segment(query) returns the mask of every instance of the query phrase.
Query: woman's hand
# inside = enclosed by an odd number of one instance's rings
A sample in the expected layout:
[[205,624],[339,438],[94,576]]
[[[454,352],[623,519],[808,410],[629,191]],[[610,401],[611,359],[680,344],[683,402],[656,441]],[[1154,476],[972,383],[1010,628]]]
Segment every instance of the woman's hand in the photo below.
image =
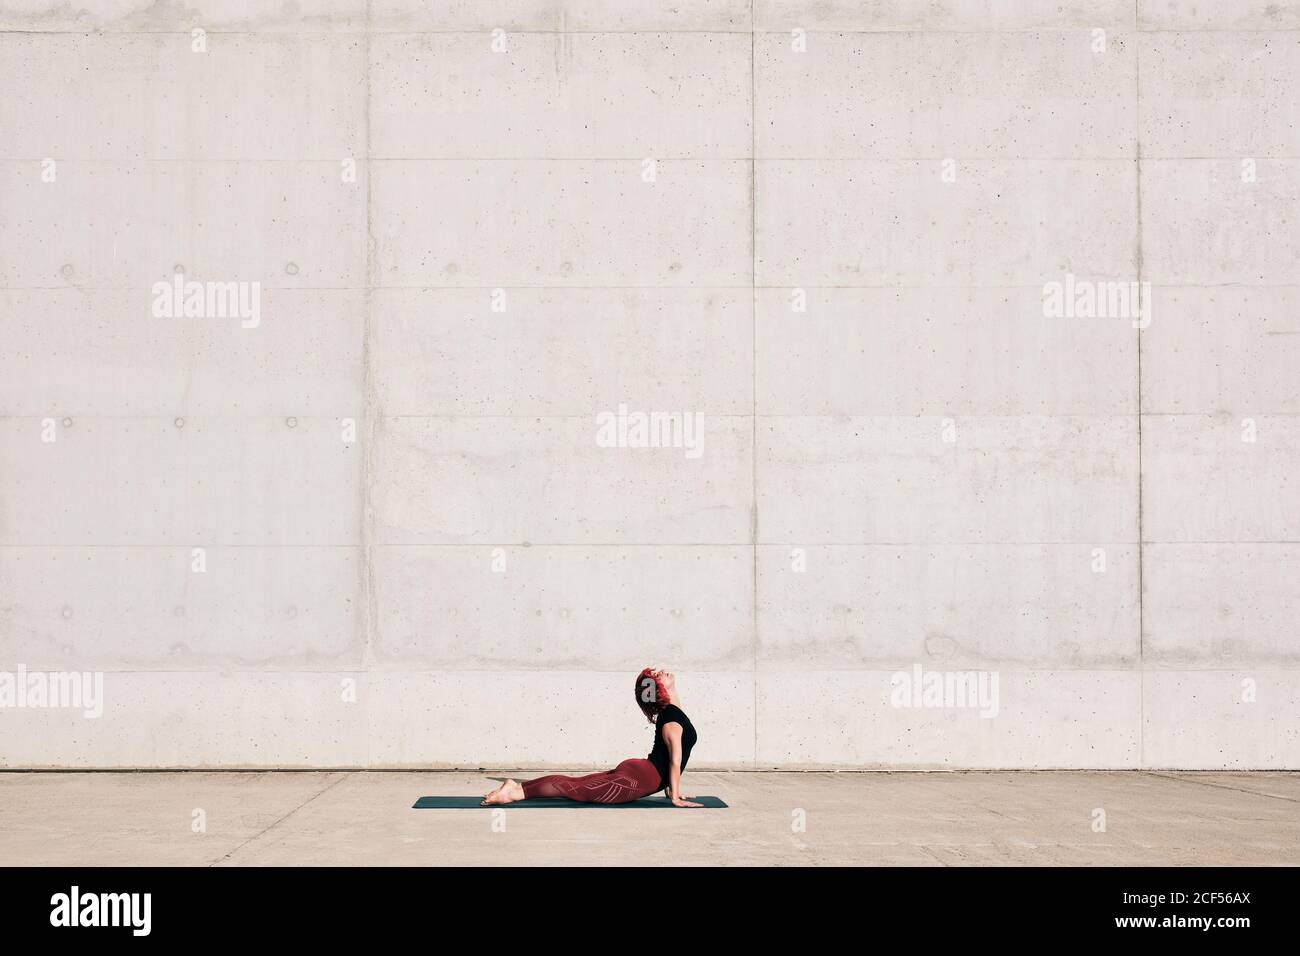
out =
[[660,730],[668,745],[670,758],[668,781],[666,792],[673,806],[698,808],[704,805],[694,802],[680,792],[681,784],[681,725],[676,722],[670,722]]

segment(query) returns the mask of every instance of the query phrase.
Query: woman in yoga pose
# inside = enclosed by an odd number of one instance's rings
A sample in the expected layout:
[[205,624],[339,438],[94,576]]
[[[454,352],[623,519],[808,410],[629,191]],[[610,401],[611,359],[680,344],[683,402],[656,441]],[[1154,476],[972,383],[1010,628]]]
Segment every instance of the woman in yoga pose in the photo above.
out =
[[653,748],[646,759],[630,758],[621,762],[615,769],[578,777],[552,774],[520,783],[509,779],[485,796],[482,805],[500,805],[531,798],[560,798],[589,803],[627,803],[663,790],[676,807],[701,807],[681,792],[681,779],[697,737],[694,727],[680,707],[673,674],[662,669],[646,668],[637,677],[635,690],[638,706],[655,728]]

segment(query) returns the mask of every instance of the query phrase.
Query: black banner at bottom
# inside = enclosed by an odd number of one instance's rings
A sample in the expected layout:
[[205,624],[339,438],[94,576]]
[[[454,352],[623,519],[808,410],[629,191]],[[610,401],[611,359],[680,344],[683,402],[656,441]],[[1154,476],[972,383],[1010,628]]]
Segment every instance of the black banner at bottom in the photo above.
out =
[[600,870],[554,869],[134,868],[7,868],[0,871],[0,912],[7,942],[36,937],[49,942],[74,934],[79,942],[315,942],[335,944],[404,932],[425,940],[456,930],[582,939],[592,932],[663,922],[673,933],[686,932],[696,947],[700,936],[743,937],[794,920],[814,935],[844,927],[858,935],[908,927],[935,942],[935,933],[981,931],[990,941],[1106,938],[1184,942],[1196,937],[1224,944],[1280,934],[1290,922],[1296,874],[1286,869],[1222,868],[920,868],[724,869],[687,873],[642,867]]

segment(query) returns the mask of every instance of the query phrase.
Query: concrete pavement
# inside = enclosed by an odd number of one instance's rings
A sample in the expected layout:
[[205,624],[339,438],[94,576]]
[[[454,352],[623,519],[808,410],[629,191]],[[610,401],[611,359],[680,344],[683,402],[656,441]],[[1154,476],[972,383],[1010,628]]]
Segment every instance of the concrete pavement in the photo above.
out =
[[689,792],[723,796],[730,810],[593,810],[417,811],[410,806],[421,795],[483,793],[502,772],[297,772],[0,773],[0,863],[11,865],[657,865],[1300,865],[1300,774],[1280,772],[1239,773],[1035,771],[999,772],[692,772]]

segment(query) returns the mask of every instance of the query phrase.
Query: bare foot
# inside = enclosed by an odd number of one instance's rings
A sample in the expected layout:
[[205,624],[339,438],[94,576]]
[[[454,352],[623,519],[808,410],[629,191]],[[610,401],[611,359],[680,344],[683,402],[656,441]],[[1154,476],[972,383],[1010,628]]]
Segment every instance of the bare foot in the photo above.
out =
[[508,779],[497,788],[485,795],[481,805],[502,805],[523,800],[524,794],[522,786],[512,779]]

